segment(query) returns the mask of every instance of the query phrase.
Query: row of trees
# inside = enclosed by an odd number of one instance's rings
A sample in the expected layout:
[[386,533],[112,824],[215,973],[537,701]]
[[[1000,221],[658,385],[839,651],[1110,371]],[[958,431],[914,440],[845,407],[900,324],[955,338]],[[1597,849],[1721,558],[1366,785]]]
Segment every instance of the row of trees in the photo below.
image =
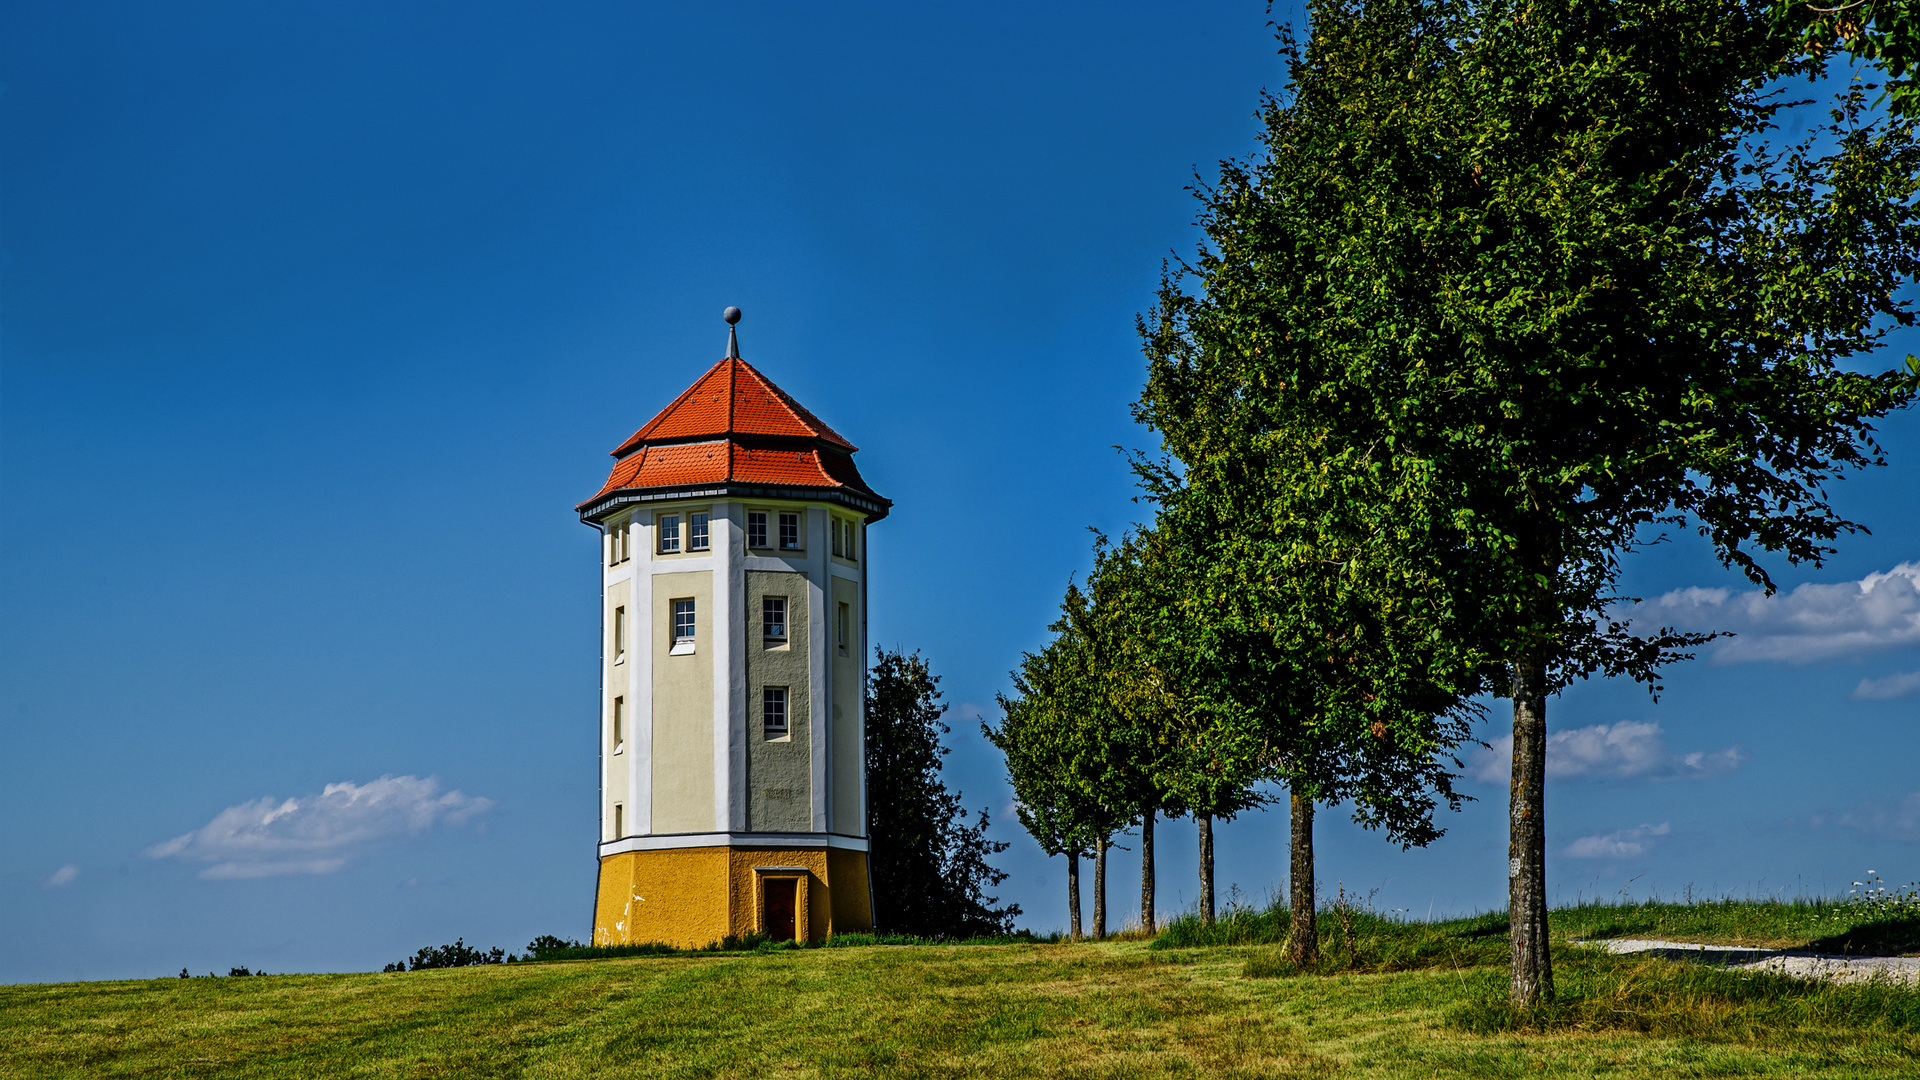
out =
[[[1830,506],[1825,485],[1849,469],[1882,462],[1872,425],[1920,390],[1920,361],[1880,371],[1865,363],[1891,326],[1914,323],[1906,291],[1920,271],[1920,164],[1909,79],[1895,78],[1890,112],[1863,78],[1827,77],[1827,57],[1846,50],[1906,73],[1914,26],[1906,4],[1856,5],[1858,16],[1755,0],[1317,0],[1304,44],[1282,30],[1288,86],[1262,103],[1262,151],[1196,188],[1205,243],[1164,273],[1156,306],[1140,322],[1149,368],[1136,416],[1159,436],[1164,454],[1134,462],[1156,509],[1151,527],[1097,547],[1093,574],[1068,590],[1048,645],[1023,659],[992,740],[1004,751],[1024,824],[1048,853],[1095,859],[1095,932],[1104,929],[1103,858],[1116,832],[1176,812],[1208,825],[1284,789],[1292,811],[1292,949],[1307,960],[1314,949],[1311,826],[1314,807],[1341,804],[1404,845],[1433,840],[1437,807],[1458,805],[1450,768],[1486,695],[1511,699],[1513,742],[1508,869],[1513,999],[1522,1006],[1553,995],[1546,931],[1544,786],[1547,698],[1579,678],[1625,675],[1658,692],[1659,671],[1707,638],[1622,621],[1621,560],[1674,527],[1697,529],[1723,561],[1771,592],[1763,554],[1817,565],[1852,523]],[[1824,99],[1800,138],[1783,142],[1777,122],[1796,103],[1783,86]],[[1142,920],[1151,925],[1151,854],[1147,844]]]

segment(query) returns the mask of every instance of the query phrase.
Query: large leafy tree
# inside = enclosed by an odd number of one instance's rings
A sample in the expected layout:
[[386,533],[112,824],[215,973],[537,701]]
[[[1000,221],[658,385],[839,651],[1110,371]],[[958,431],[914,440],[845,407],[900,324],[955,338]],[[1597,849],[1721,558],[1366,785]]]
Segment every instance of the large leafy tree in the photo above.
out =
[[1071,639],[1056,638],[1038,653],[1026,655],[1012,677],[1014,693],[997,697],[1003,715],[998,724],[982,722],[982,733],[1004,756],[1009,782],[1015,794],[1017,818],[1046,855],[1066,858],[1070,938],[1077,940],[1083,936],[1079,863],[1105,839],[1097,830],[1103,815],[1079,769],[1084,760],[1091,718],[1082,706],[1078,684],[1082,674]]
[[1912,323],[1900,292],[1920,267],[1913,132],[1905,121],[1873,122],[1864,89],[1842,88],[1826,122],[1792,145],[1777,145],[1775,77],[1817,72],[1761,0],[1706,4],[1683,0],[1323,0],[1310,6],[1311,38],[1284,41],[1290,82],[1263,110],[1263,152],[1200,191],[1207,242],[1193,263],[1168,276],[1147,330],[1151,372],[1141,411],[1181,463],[1185,497],[1242,537],[1232,567],[1254,619],[1345,611],[1373,629],[1349,649],[1373,675],[1401,670],[1404,687],[1462,691],[1494,673],[1514,702],[1509,861],[1513,997],[1522,1006],[1553,993],[1545,924],[1545,700],[1571,680],[1604,673],[1656,684],[1659,668],[1701,639],[1618,622],[1620,559],[1668,525],[1698,528],[1724,562],[1771,590],[1761,553],[1817,563],[1853,524],[1828,505],[1824,484],[1846,469],[1879,462],[1872,421],[1912,400],[1912,377],[1856,370],[1891,325]]
[[937,679],[919,653],[907,654],[878,649],[868,678],[865,734],[871,852],[870,866],[878,908],[875,918],[880,928],[894,933],[961,938],[1010,932],[1019,905],[996,906],[997,898],[986,893],[1007,878],[987,861],[1009,845],[986,839],[987,815],[983,809],[970,825],[959,793],[949,792],[940,776],[942,759],[949,751],[940,740],[948,732]]

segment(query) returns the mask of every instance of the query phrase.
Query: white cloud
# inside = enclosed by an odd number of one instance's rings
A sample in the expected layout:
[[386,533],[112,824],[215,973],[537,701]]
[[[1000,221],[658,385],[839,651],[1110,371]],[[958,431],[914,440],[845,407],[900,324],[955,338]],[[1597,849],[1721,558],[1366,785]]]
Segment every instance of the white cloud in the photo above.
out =
[[437,825],[459,825],[493,805],[489,799],[468,796],[457,790],[441,792],[438,779],[409,776],[385,776],[365,784],[331,783],[319,795],[281,800],[268,797],[226,808],[204,827],[150,847],[143,854],[147,857],[211,863],[199,876],[210,879],[238,879],[295,874],[327,874],[342,868],[351,856],[380,841],[422,832]]
[[46,878],[43,884],[47,888],[61,888],[70,885],[80,876],[81,868],[76,864],[68,863],[59,868]]
[[1835,584],[1805,584],[1770,597],[1758,590],[1735,593],[1725,589],[1686,588],[1634,606],[1629,613],[1640,626],[1665,625],[1691,631],[1731,631],[1735,636],[1715,642],[1713,656],[1719,662],[1781,661],[1801,663],[1920,643],[1920,562],[1905,562],[1884,573],[1870,574],[1858,581]]
[[1651,838],[1669,835],[1671,824],[1664,822],[1658,825],[1643,825],[1630,829],[1578,838],[1562,851],[1567,857],[1589,859],[1637,857],[1647,852]]
[[[1662,729],[1657,723],[1624,721],[1549,733],[1546,770],[1548,778],[1600,777],[1622,779],[1691,779],[1723,774],[1738,768],[1748,757],[1737,745],[1713,752],[1701,751],[1677,754],[1667,748]],[[1497,784],[1508,783],[1513,741],[1509,734],[1495,739],[1469,765],[1470,774],[1483,782]]]
[[1857,700],[1892,700],[1920,694],[1920,671],[1893,674],[1877,679],[1863,678],[1850,696]]
[[1816,817],[1813,822],[1816,827],[1830,822],[1876,836],[1899,841],[1920,841],[1920,791],[1897,799],[1868,801],[1836,817]]

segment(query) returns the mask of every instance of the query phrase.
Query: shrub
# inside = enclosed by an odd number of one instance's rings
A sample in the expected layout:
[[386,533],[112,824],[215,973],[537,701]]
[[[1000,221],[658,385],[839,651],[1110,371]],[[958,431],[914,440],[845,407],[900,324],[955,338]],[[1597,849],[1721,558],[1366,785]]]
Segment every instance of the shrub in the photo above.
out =
[[498,947],[483,951],[465,945],[462,937],[450,945],[422,947],[411,959],[384,966],[383,972],[396,972],[472,966],[503,963],[505,959],[505,951]]

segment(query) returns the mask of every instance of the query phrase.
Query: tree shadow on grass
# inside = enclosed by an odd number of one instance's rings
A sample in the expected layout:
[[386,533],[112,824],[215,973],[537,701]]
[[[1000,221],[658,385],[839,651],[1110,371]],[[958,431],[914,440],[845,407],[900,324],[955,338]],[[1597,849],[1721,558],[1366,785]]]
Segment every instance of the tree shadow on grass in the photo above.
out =
[[1920,951],[1920,915],[1878,920],[1859,925],[1841,933],[1810,941],[1800,950],[1826,954],[1856,956],[1899,956]]

